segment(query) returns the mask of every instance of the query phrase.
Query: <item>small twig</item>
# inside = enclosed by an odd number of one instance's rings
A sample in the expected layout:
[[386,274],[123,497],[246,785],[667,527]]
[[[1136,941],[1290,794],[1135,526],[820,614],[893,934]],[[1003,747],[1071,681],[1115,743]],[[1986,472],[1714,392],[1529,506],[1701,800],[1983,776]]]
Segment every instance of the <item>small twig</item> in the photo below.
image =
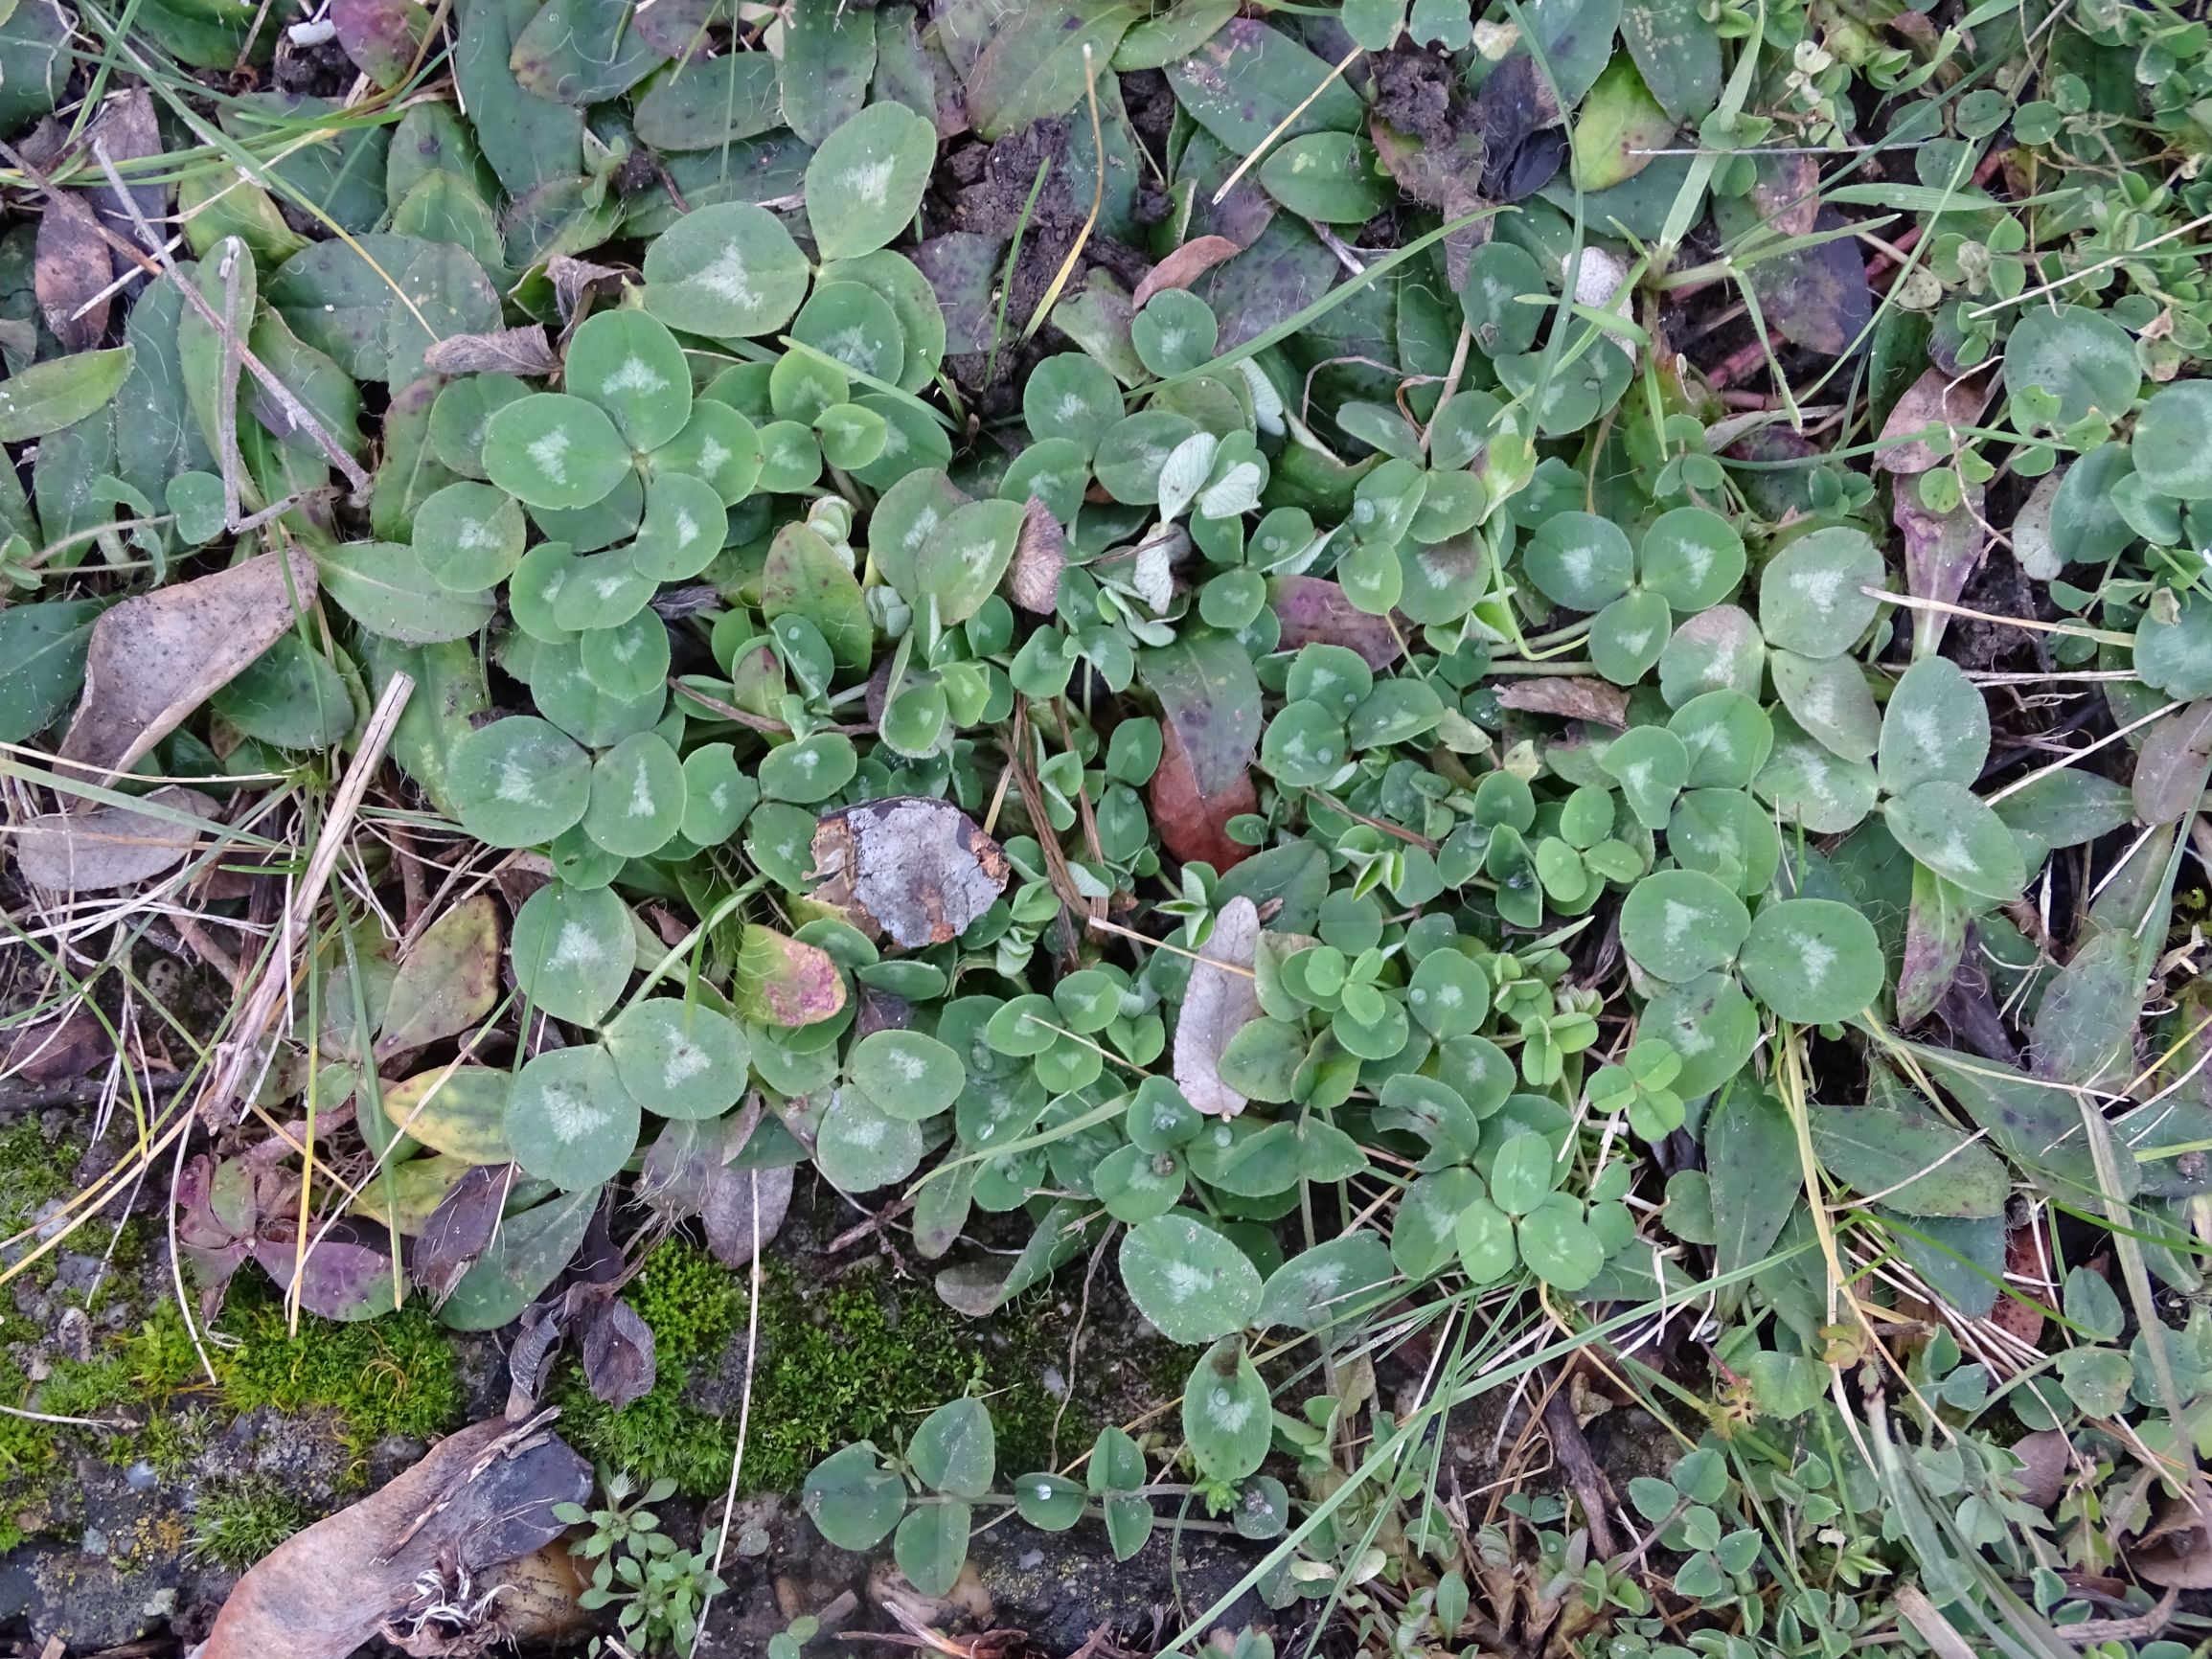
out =
[[1569,1389],[1563,1387],[1551,1394],[1540,1416],[1558,1462],[1565,1469],[1570,1484],[1584,1509],[1594,1556],[1608,1560],[1619,1552],[1608,1507],[1608,1487],[1575,1416]]

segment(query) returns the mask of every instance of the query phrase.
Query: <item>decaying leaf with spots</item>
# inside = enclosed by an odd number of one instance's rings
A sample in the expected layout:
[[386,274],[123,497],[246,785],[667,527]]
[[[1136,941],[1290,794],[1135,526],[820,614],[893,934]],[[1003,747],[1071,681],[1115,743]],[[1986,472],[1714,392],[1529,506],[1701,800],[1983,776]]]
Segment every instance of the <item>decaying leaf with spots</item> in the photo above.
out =
[[957,939],[1004,892],[1012,873],[1000,846],[951,803],[918,797],[899,797],[871,802],[826,815],[819,821],[812,843],[816,899],[845,909],[865,932],[888,934],[902,948],[917,949]]
[[376,1050],[380,1057],[467,1032],[489,1013],[498,997],[500,941],[496,904],[489,894],[479,894],[439,916],[405,953],[393,984]]
[[790,1028],[807,1026],[834,1015],[843,1006],[848,992],[832,959],[818,946],[798,942],[761,924],[744,926],[730,1001],[741,1014],[762,1023]]

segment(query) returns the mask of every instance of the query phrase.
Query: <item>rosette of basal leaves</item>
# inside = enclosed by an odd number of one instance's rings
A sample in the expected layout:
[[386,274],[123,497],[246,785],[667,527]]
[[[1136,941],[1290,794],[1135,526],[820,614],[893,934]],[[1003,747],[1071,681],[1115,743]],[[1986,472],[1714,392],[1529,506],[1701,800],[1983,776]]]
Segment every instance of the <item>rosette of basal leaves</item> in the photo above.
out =
[[[755,425],[728,403],[693,397],[689,361],[666,326],[641,311],[623,309],[588,318],[570,340],[561,393],[533,393],[488,375],[448,385],[432,410],[432,431],[451,457],[481,477],[449,484],[422,503],[414,529],[416,551],[436,580],[473,590],[505,580],[523,647],[506,665],[530,685],[538,714],[504,717],[467,734],[454,745],[448,782],[465,828],[495,847],[547,846],[580,839],[567,872],[604,879],[621,859],[652,855],[677,841],[689,819],[692,770],[661,729],[672,653],[665,626],[649,605],[661,583],[696,578],[723,547],[728,509],[752,493],[763,466]],[[558,531],[597,548],[627,535],[627,545],[579,556],[559,536],[525,554],[525,514],[551,535]]]

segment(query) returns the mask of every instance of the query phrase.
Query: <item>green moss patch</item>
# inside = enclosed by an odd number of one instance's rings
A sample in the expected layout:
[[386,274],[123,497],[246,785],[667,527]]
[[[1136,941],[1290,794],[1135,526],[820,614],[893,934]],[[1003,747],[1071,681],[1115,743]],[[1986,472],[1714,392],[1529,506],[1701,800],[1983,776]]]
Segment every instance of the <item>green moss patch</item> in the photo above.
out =
[[[1010,1348],[982,1341],[985,1329],[951,1312],[924,1285],[900,1285],[876,1266],[863,1267],[830,1286],[803,1287],[789,1267],[777,1262],[764,1269],[759,1372],[752,1398],[741,1487],[747,1491],[795,1491],[819,1458],[857,1438],[895,1447],[930,1409],[965,1392],[988,1395],[998,1433],[1000,1466],[1016,1471],[1044,1466],[1058,1403],[1038,1379],[1054,1356],[1018,1323]],[[745,1322],[746,1288],[696,1245],[673,1239],[657,1247],[628,1295],[654,1333],[660,1374],[652,1392],[619,1412],[592,1398],[576,1365],[565,1367],[555,1388],[564,1436],[582,1453],[645,1479],[673,1478],[685,1494],[702,1500],[725,1489],[738,1433],[735,1392],[724,1415],[685,1398],[699,1367],[717,1365]],[[1062,1443],[1081,1443],[1095,1428],[1072,1406],[1062,1426]],[[729,1363],[733,1376],[743,1365],[741,1345]]]

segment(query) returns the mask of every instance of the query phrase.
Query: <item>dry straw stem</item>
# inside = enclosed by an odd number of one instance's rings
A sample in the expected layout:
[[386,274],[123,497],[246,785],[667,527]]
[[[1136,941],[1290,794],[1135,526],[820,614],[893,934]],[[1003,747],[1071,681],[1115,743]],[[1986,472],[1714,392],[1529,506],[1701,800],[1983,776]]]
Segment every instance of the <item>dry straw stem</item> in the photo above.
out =
[[342,852],[359,806],[416,685],[409,674],[396,673],[376,704],[354,757],[336,790],[305,875],[297,886],[271,953],[264,958],[257,980],[242,1003],[238,1028],[221,1047],[213,1077],[196,1101],[195,1112],[212,1128],[219,1127],[227,1106],[245,1090],[246,1071],[264,1066],[263,1040],[293,982],[292,955]]

